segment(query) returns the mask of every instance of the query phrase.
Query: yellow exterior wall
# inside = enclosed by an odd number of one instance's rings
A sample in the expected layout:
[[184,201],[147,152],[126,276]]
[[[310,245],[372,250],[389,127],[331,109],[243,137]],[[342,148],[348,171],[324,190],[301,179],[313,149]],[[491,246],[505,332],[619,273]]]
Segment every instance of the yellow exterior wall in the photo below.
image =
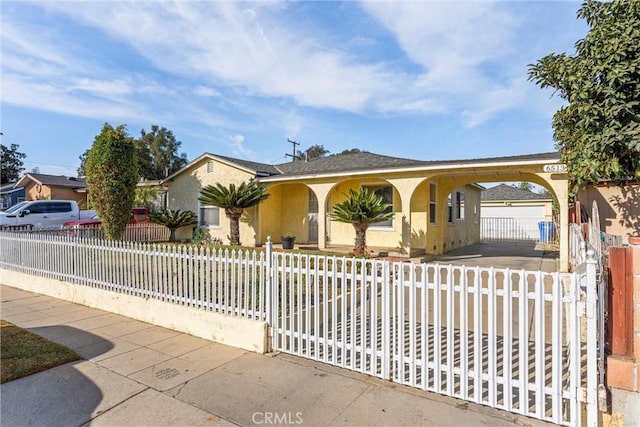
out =
[[430,189],[429,188],[429,181],[423,181],[415,190],[410,202],[411,214],[411,222],[410,251],[412,256],[421,255],[426,253],[429,223],[428,222]]
[[[455,195],[455,191],[464,191],[465,198],[464,211],[464,219],[456,219],[454,214],[453,222],[446,222],[446,227],[444,239],[442,248],[444,252],[470,245],[480,241],[480,188],[468,185],[466,186],[457,188],[452,191]],[[477,218],[474,214],[474,205],[478,211]],[[445,204],[445,222],[447,218],[447,207]]]
[[[395,250],[399,248],[402,240],[402,213],[400,212],[401,200],[398,192],[394,187],[393,194],[393,210],[395,214],[393,221],[392,227],[388,227],[380,228],[373,225],[367,230],[366,237],[366,245],[371,248],[390,249]],[[329,199],[330,212],[335,204],[343,202],[346,198],[350,188],[358,190],[364,185],[389,185],[389,183],[383,180],[374,178],[363,178],[365,179],[352,180],[341,182],[330,192]],[[330,226],[330,240],[329,244],[333,246],[353,246],[355,242],[355,231],[352,225],[335,221],[331,221]]]
[[[219,161],[203,158],[202,160],[178,175],[168,183],[168,208],[172,210],[178,209],[189,210],[198,214],[200,205],[198,199],[201,189],[208,185],[214,185],[219,182],[224,186],[233,183],[237,185],[243,182],[248,181],[254,176],[250,173]],[[240,220],[240,240],[242,246],[254,246],[258,241],[258,225],[257,216],[258,208],[246,209]],[[220,208],[220,227],[208,227],[209,234],[213,238],[218,238],[228,245],[230,232],[229,220],[225,215],[224,210]],[[180,240],[191,240],[193,227],[183,227],[176,232],[176,238]],[[209,161],[214,161],[213,172],[207,172]]]
[[259,238],[261,242],[266,242],[268,236],[271,236],[273,242],[278,242],[282,233],[281,220],[281,211],[283,195],[283,185],[276,185],[274,186],[269,186],[267,190],[270,195],[268,199],[260,203],[259,208],[260,232]]
[[281,236],[291,233],[296,239],[295,243],[306,243],[308,234],[308,225],[307,221],[308,213],[309,189],[306,185],[294,183],[295,184],[281,184],[268,187],[269,199],[261,203],[260,208],[260,222],[261,226],[260,241],[265,243],[267,236],[271,236],[273,242],[277,243],[281,242]]

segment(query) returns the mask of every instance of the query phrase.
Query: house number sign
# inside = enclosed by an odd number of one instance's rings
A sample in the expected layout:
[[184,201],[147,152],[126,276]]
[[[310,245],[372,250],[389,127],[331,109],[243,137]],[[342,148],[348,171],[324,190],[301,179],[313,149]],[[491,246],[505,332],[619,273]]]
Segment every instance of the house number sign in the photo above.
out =
[[543,166],[543,171],[546,172],[566,172],[567,168],[566,164],[549,164]]

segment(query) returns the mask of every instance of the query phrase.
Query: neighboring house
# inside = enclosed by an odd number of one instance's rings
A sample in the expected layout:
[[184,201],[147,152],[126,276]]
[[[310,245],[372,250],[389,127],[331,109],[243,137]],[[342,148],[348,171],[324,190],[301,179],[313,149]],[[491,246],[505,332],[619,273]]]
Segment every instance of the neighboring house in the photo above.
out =
[[503,184],[483,190],[481,197],[481,210],[482,220],[481,239],[498,239],[502,240],[509,239],[529,239],[534,240],[540,238],[539,222],[552,222],[553,210],[552,206],[553,200],[550,195],[531,192]]
[[583,211],[587,216],[591,216],[593,201],[598,207],[598,209],[601,231],[610,234],[622,236],[623,242],[628,243],[628,237],[640,236],[640,182],[636,181],[631,181],[625,186],[620,187],[608,182],[602,182],[595,186],[590,186],[577,192],[576,200],[580,202]]
[[21,201],[25,200],[25,191],[24,187],[16,187],[16,182],[0,185],[0,210],[4,210],[8,208]]
[[146,200],[145,207],[149,208],[152,211],[161,211],[167,209],[167,199],[166,195],[167,191],[161,180],[142,180],[137,185],[137,190],[141,192]]
[[[344,200],[349,189],[369,188],[382,196],[392,207],[395,217],[387,223],[372,225],[367,234],[367,244],[371,247],[396,251],[404,255],[437,254],[478,242],[480,238],[480,188],[475,182],[497,182],[520,181],[526,178],[545,186],[561,200],[560,206],[563,228],[568,229],[568,183],[566,175],[558,165],[559,155],[554,153],[482,159],[446,161],[425,161],[399,158],[362,152],[329,156],[305,162],[300,161],[271,165],[207,153],[203,154],[163,181],[167,188],[168,209],[186,209],[197,212],[200,226],[207,227],[211,235],[227,241],[229,226],[223,211],[214,206],[201,206],[198,201],[200,191],[205,185],[239,183],[254,178],[267,187],[270,198],[255,207],[247,210],[241,219],[240,232],[242,246],[264,245],[269,235],[277,243],[285,233],[295,234],[296,242],[317,244],[320,249],[335,247],[353,247],[355,234],[352,225],[329,220],[329,215],[334,205]],[[564,261],[568,269],[568,240],[561,240],[561,266]],[[183,227],[177,238],[189,239],[193,230]]]
[[14,185],[17,187],[23,187],[25,192],[25,199],[30,200],[47,199],[52,200],[56,199],[63,200],[75,200],[81,208],[86,209],[88,205],[88,195],[86,182],[84,178],[80,178],[52,175],[31,173],[27,173]]

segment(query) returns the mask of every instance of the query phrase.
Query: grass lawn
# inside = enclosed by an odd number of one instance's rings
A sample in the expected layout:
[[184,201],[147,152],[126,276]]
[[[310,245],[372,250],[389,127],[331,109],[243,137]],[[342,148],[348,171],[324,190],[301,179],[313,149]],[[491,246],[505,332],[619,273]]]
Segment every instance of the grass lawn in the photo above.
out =
[[1,364],[1,371],[0,382],[3,383],[36,373],[59,365],[80,359],[78,354],[65,346],[52,342],[40,336],[20,328],[4,320],[0,320]]

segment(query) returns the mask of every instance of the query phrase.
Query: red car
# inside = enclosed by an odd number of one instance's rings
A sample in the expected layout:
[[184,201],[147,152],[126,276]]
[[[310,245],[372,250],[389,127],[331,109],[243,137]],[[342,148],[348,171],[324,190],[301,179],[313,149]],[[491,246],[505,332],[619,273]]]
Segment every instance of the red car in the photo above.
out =
[[[101,225],[101,220],[96,213],[91,219],[70,221],[63,223],[62,228],[80,227],[93,227]],[[150,216],[150,211],[146,208],[142,207],[132,208],[132,216],[128,224],[139,224],[148,223]]]

